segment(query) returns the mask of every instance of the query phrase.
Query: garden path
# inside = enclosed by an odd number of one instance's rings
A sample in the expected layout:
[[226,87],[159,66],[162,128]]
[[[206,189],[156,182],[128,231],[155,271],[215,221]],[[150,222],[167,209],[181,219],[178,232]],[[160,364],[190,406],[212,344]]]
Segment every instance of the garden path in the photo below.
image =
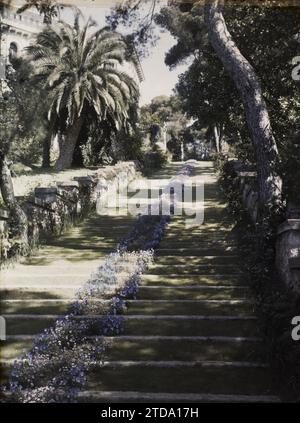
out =
[[[226,212],[226,207],[220,195],[216,176],[212,162],[198,162],[197,173],[205,181],[205,211],[204,224],[191,228],[186,228],[184,216],[173,216],[163,239],[158,248],[155,262],[142,279],[142,284],[136,299],[127,302],[128,310],[125,316],[125,330],[123,334],[112,339],[112,347],[108,352],[104,366],[95,368],[90,375],[87,389],[81,393],[79,401],[98,402],[265,402],[279,401],[273,394],[272,377],[265,361],[263,344],[254,312],[253,302],[239,262],[232,221]],[[174,164],[173,168],[156,173],[156,179],[174,176],[177,169]]]
[[[263,345],[254,313],[252,300],[238,258],[232,225],[219,194],[216,176],[211,162],[202,162],[197,164],[197,173],[205,179],[205,220],[202,226],[186,229],[184,216],[174,216],[158,249],[155,262],[142,279],[142,283],[137,299],[128,301],[128,311],[125,317],[125,333],[114,337],[103,367],[96,366],[90,374],[86,390],[80,393],[79,402],[219,402],[246,401],[255,402],[278,401],[274,395],[268,367],[265,363]],[[12,362],[24,350],[30,349],[33,337],[54,321],[58,315],[64,314],[75,292],[88,278],[90,274],[107,254],[115,248],[118,240],[131,230],[133,219],[129,216],[114,216],[108,215],[92,216],[59,238],[47,242],[37,253],[11,268],[1,271],[0,280],[1,294],[1,313],[7,320],[7,341],[2,343],[1,354],[2,374],[4,378]],[[175,163],[155,173],[153,178],[171,178],[182,165]]]

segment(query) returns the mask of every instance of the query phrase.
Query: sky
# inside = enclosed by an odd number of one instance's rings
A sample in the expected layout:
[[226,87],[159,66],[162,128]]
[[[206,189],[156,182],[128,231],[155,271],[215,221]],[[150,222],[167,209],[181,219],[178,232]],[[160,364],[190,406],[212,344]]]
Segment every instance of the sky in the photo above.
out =
[[[175,39],[167,32],[161,33],[160,38],[155,47],[151,48],[149,56],[141,60],[143,71],[146,79],[140,84],[140,104],[143,105],[149,103],[151,99],[159,95],[170,95],[178,79],[178,75],[187,69],[187,65],[182,65],[171,71],[169,69],[164,63],[165,53],[169,50],[171,46],[175,44]],[[82,7],[80,4],[80,8],[85,18],[91,17],[102,27],[105,23],[105,16],[110,10],[107,4],[101,5],[94,7],[95,3],[90,7]]]

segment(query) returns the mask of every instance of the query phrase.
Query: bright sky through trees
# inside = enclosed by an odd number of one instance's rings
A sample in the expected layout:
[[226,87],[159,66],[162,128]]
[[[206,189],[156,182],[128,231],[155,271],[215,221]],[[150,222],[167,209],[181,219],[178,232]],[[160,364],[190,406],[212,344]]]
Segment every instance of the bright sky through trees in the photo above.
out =
[[[156,46],[150,50],[149,56],[142,60],[142,65],[145,76],[145,81],[140,86],[140,94],[141,92],[140,104],[142,105],[150,102],[152,98],[161,95],[170,95],[177,81],[178,75],[186,70],[187,66],[183,65],[178,67],[172,71],[165,65],[164,60],[165,54],[175,42],[172,36],[168,32],[160,33],[160,38],[158,41]],[[103,4],[98,5],[95,7],[80,7],[81,10],[85,18],[92,17],[100,27],[105,25],[105,17],[109,12],[108,2],[107,1]],[[68,19],[72,16],[70,10],[63,11],[63,17]]]

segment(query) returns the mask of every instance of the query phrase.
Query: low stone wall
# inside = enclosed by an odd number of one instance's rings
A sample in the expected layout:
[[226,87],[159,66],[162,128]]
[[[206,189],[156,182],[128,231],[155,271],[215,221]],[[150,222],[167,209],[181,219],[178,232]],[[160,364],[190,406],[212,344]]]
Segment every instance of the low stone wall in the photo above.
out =
[[[287,208],[286,219],[278,228],[276,244],[276,267],[281,280],[291,289],[300,293],[300,209],[294,205]],[[256,183],[257,173],[250,167],[236,160],[230,160],[225,167],[225,173],[227,173],[233,182],[234,186],[238,187],[241,197],[243,206],[248,213],[253,224],[257,224],[258,210],[258,195],[256,187]]]
[[[139,162],[131,162],[120,162],[113,166],[107,166],[96,171],[88,176],[74,177],[72,180],[59,183],[55,186],[49,187],[40,187],[36,188],[33,196],[22,199],[21,203],[24,210],[28,217],[29,231],[29,239],[32,247],[37,245],[41,238],[52,235],[58,236],[69,226],[81,220],[90,213],[95,211],[97,200],[106,196],[112,186],[124,186],[135,178],[140,168]],[[12,245],[13,241],[9,239],[9,215],[7,211],[1,209],[0,218],[0,232],[1,246],[0,244],[1,260],[6,259],[13,247]]]
[[300,292],[300,219],[288,219],[278,227],[278,232],[276,244],[276,264],[278,272],[282,281],[286,283],[288,287],[295,291]]
[[248,165],[242,163],[236,159],[231,159],[223,165],[223,169],[225,178],[231,179],[232,185],[234,190],[239,192],[241,196],[243,206],[247,211],[252,222],[255,224],[257,220],[258,210],[258,196],[256,184],[257,174],[252,165]]

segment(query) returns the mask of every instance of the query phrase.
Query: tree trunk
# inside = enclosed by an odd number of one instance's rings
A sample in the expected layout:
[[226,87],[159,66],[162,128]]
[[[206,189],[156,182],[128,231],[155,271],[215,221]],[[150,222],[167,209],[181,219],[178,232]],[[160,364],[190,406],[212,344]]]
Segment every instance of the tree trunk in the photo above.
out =
[[50,154],[52,137],[52,133],[47,133],[43,143],[43,151],[42,164],[42,168],[49,168],[50,166]]
[[213,131],[215,143],[216,152],[219,154],[220,152],[220,129],[217,124],[214,124],[213,127]]
[[76,144],[83,122],[83,118],[80,116],[66,131],[60,142],[60,149],[59,156],[55,165],[55,169],[60,171],[61,170],[66,169],[71,167],[73,158],[74,151]]
[[262,94],[261,83],[253,68],[237,47],[228,30],[222,13],[224,5],[224,0],[206,0],[205,7],[205,23],[208,29],[210,41],[217,55],[232,78],[241,97],[244,106],[247,122],[255,152],[257,164],[259,199],[260,208],[262,209],[273,204],[277,204],[281,197],[281,180],[277,172],[277,167],[279,159],[277,145],[273,135],[268,111]]
[[28,250],[28,221],[27,217],[25,213],[18,203],[15,197],[11,175],[7,160],[5,154],[0,150],[0,189],[3,200],[6,206],[9,211],[12,218],[14,224],[14,228],[16,228],[17,232],[21,239],[21,247],[23,252]]
[[72,167],[83,167],[84,165],[84,158],[82,150],[82,147],[87,144],[88,138],[88,131],[86,125],[82,125],[75,147],[73,157],[72,163]]

